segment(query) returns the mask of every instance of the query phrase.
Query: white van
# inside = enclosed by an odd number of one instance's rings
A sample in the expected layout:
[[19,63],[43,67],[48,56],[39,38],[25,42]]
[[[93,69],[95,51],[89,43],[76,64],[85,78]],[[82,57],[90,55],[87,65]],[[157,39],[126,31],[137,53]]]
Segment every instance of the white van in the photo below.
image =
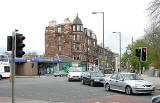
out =
[[83,71],[83,68],[81,67],[70,67],[69,70],[68,77],[68,81],[75,80],[81,80],[81,76]]
[[10,64],[7,62],[0,62],[0,80],[3,79],[9,78],[10,76]]

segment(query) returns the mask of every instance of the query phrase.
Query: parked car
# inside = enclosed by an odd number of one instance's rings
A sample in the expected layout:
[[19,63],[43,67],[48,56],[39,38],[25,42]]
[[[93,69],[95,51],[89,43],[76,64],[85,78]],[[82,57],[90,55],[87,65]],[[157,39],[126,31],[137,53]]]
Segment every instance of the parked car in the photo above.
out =
[[82,72],[81,77],[81,81],[82,79],[82,78],[86,76],[88,72]]
[[143,80],[143,78],[139,75],[135,73],[117,73],[113,74],[109,77],[105,79],[104,87],[106,91],[113,90],[120,91],[124,92],[129,95],[133,93],[153,93],[155,90],[155,85],[152,83],[148,81]]
[[112,75],[115,71],[112,69],[111,68],[107,68],[104,72],[105,77],[108,77]]
[[60,72],[54,72],[54,74],[53,74],[55,77],[60,76],[60,77],[67,76],[69,74],[63,71],[58,71]]
[[84,84],[88,84],[92,86],[99,85],[103,85],[104,77],[104,75],[100,72],[86,72],[86,73],[82,78],[82,82],[81,80],[82,84],[86,85]]
[[160,103],[160,95],[156,96],[152,97],[152,98],[151,102],[154,103]]
[[79,80],[80,81],[81,80],[81,76],[83,72],[83,68],[81,67],[70,67],[69,70],[68,77],[68,81],[75,80]]
[[2,79],[2,75],[0,73],[0,81]]

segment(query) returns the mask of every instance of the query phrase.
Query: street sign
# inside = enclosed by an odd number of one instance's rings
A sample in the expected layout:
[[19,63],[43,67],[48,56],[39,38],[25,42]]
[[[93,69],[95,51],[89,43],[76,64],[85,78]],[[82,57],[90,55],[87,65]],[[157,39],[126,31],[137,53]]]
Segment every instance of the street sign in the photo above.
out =
[[129,55],[133,52],[131,50],[127,50],[127,54]]

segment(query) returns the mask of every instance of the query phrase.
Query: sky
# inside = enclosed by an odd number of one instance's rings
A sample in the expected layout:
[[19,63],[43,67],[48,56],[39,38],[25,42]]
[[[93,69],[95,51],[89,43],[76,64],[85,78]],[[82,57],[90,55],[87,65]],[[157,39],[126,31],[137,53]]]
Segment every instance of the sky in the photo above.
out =
[[146,11],[148,4],[151,0],[0,0],[0,49],[6,49],[7,45],[7,36],[11,36],[13,30],[18,29],[20,34],[21,32],[26,38],[24,42],[26,46],[24,47],[25,52],[36,52],[39,54],[43,54],[45,51],[45,29],[49,24],[49,22],[53,19],[57,21],[57,24],[63,23],[65,18],[69,18],[72,23],[78,12],[78,15],[82,22],[84,27],[93,30],[97,37],[98,44],[103,43],[103,23],[102,14],[92,14],[92,12],[104,12],[104,40],[105,46],[108,46],[111,50],[111,51],[119,53],[119,34],[114,34],[111,32],[121,32],[121,42],[122,52],[125,52],[127,45],[132,43],[132,36],[134,41],[144,36],[144,30],[149,23],[148,16],[148,12]]

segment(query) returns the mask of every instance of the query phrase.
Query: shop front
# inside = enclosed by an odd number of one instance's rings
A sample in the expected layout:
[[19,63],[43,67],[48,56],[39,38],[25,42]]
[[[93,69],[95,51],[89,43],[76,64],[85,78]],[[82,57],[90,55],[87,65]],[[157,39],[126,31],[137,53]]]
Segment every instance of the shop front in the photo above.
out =
[[68,72],[70,67],[72,66],[72,62],[63,62],[59,64],[61,65],[60,68],[61,66],[61,71]]
[[83,71],[87,71],[87,63],[85,62],[80,62],[79,67],[82,67],[83,69]]
[[37,63],[38,67],[37,70],[37,74],[40,72],[42,75],[47,74],[52,74],[57,71],[59,71],[59,66],[60,60],[56,59],[41,59],[35,58],[30,60],[32,61],[30,62],[37,62],[38,64]]

